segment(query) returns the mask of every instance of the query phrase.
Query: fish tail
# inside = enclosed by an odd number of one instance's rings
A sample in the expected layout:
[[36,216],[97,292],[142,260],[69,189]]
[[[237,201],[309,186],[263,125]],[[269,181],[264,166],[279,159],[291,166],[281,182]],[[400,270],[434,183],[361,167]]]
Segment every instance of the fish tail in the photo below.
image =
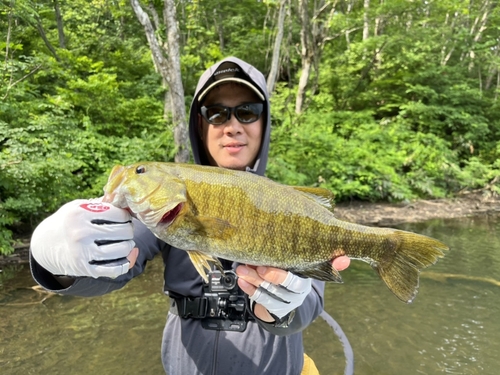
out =
[[412,302],[418,292],[419,280],[419,274],[421,270],[436,263],[438,259],[444,256],[444,251],[448,250],[447,246],[439,241],[429,237],[413,233],[402,231],[395,231],[388,240],[391,244],[391,249],[381,256],[382,259],[372,261],[371,265],[378,273],[389,289],[402,301],[408,303]]

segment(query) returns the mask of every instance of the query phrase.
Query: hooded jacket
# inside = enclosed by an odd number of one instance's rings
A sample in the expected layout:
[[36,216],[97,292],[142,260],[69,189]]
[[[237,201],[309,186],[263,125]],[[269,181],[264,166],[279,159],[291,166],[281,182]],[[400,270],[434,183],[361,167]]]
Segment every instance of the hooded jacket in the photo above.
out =
[[[323,310],[324,283],[313,280],[312,290],[301,306],[297,308],[293,322],[286,328],[280,328],[257,319],[249,321],[245,332],[207,330],[202,327],[200,319],[185,319],[169,312],[167,322],[164,330],[161,351],[164,368],[168,375],[230,375],[234,374],[243,375],[265,374],[274,375],[300,375],[303,365],[303,347],[301,331],[309,325]],[[135,266],[127,273],[115,279],[80,277],[68,288],[63,288],[49,272],[42,267],[30,256],[30,264],[33,277],[44,288],[62,294],[84,296],[95,296],[105,294],[122,287],[129,281],[143,272],[148,261],[161,254],[165,265],[164,276],[164,290],[166,294],[172,296],[198,297],[203,295],[203,281],[192,264],[186,252],[172,247],[154,236],[142,223],[134,219],[134,240],[140,251]],[[199,96],[209,85],[214,73],[223,62],[231,62],[238,65],[247,77],[260,92],[264,98],[265,105],[263,114],[265,127],[261,148],[254,165],[246,169],[250,172],[264,175],[267,163],[271,129],[269,99],[264,76],[252,66],[234,57],[229,57],[212,66],[201,77],[194,96],[190,111],[189,134],[195,162],[204,165],[208,165],[208,158],[198,133]]]

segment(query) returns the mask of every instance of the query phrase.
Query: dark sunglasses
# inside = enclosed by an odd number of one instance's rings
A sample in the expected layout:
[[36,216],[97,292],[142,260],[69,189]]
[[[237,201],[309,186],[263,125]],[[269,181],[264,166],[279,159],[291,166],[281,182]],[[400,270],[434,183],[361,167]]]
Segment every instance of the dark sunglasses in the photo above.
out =
[[259,119],[263,111],[264,103],[247,103],[233,107],[229,107],[221,105],[203,106],[201,108],[201,114],[208,123],[215,125],[220,125],[231,119],[231,114],[233,113],[239,122],[245,124],[253,123]]

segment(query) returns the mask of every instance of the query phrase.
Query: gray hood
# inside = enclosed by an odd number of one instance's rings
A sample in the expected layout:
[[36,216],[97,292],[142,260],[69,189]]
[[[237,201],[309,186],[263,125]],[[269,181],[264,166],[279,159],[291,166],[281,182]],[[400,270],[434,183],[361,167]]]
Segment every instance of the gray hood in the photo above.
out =
[[195,162],[202,165],[210,165],[206,154],[205,149],[198,132],[198,115],[200,112],[200,106],[198,102],[199,97],[212,82],[213,77],[219,66],[225,62],[231,62],[239,66],[244,74],[247,80],[251,82],[261,93],[265,99],[265,103],[263,115],[264,120],[264,128],[262,144],[254,166],[246,169],[260,175],[264,175],[267,165],[270,137],[270,131],[271,127],[270,114],[269,96],[267,91],[266,80],[263,74],[251,65],[235,57],[228,57],[215,64],[205,71],[201,77],[197,86],[190,110],[189,133],[191,145]]

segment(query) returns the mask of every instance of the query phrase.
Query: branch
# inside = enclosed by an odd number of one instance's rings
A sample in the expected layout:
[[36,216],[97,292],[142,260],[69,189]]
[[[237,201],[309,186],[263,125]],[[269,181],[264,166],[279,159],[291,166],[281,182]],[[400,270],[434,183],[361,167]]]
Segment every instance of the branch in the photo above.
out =
[[333,4],[329,2],[327,2],[314,14],[312,18],[312,22],[315,22],[324,11],[331,5],[332,5],[332,8],[335,9],[338,1],[335,1]]
[[12,16],[13,0],[11,0],[11,5],[9,14],[8,19],[8,26],[6,44],[5,62],[6,66],[7,64],[9,53],[9,48],[11,32],[12,24]]
[[17,84],[21,82],[33,74],[42,67],[42,64],[37,65],[33,70],[14,82],[8,85],[5,95],[2,97],[2,101],[6,99],[8,95],[10,90]]
[[154,28],[156,31],[160,31],[161,29],[160,21],[159,16],[156,10],[152,1],[150,1],[148,7],[149,10],[153,18]]
[[5,163],[1,165],[0,164],[0,169],[4,169],[7,166],[17,164],[19,164],[23,161],[21,160],[16,160],[18,161],[13,161]]
[[50,42],[47,37],[41,21],[37,14],[35,17],[36,21],[36,23],[35,27],[38,31],[40,35],[46,46],[52,54],[57,61],[61,61],[55,49]]
[[[350,95],[358,90],[362,82],[368,74],[369,72],[375,64],[377,59],[377,57],[388,44],[388,40],[385,40],[380,47],[376,50],[374,52],[373,56],[371,60],[365,67],[361,73],[360,77],[355,88],[351,90],[348,94]],[[345,105],[347,101],[347,96],[342,105],[342,108],[345,108]]]

